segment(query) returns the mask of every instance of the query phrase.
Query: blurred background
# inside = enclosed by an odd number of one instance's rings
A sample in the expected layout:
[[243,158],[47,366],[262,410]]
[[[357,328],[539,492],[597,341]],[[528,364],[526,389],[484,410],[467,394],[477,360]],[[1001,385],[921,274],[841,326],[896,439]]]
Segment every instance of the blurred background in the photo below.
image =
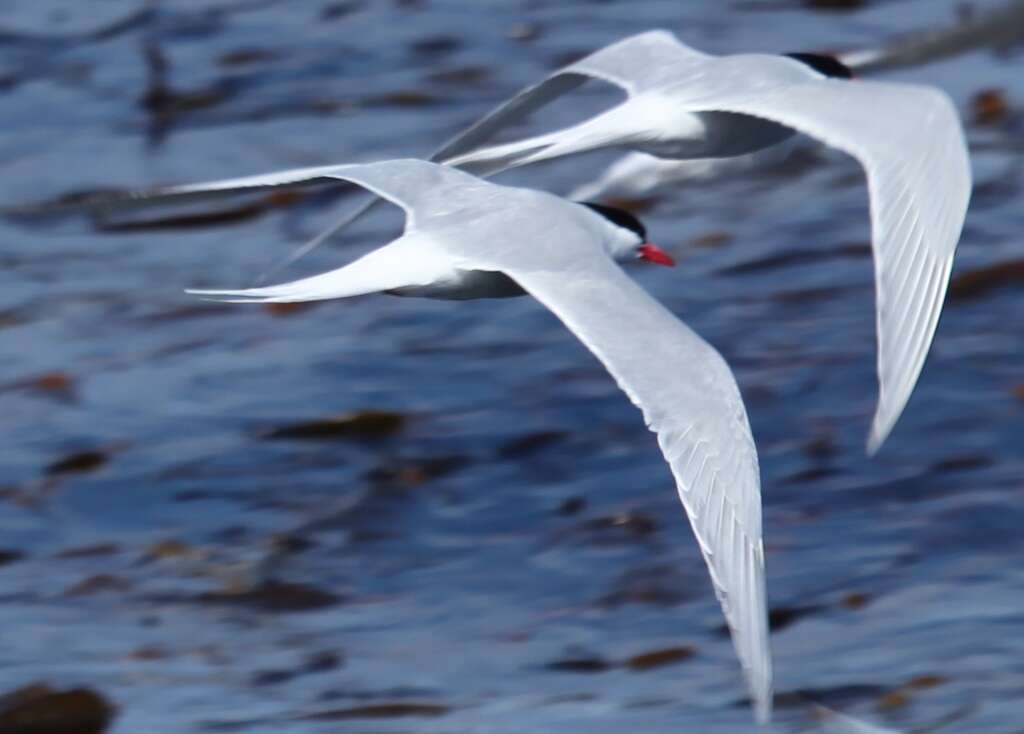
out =
[[[245,287],[355,201],[328,189],[233,200],[198,210],[42,220],[0,219],[0,694],[2,732],[620,732],[743,732],[755,730],[738,667],[702,562],[652,434],[600,365],[532,299],[453,303],[376,296],[293,308],[200,303],[183,287]],[[805,139],[773,159],[659,188],[627,201],[681,266],[632,271],[658,298],[722,352],[738,376],[760,452],[779,731],[815,731],[811,701],[909,732],[1018,732],[1024,703],[1024,332],[1023,73],[1014,49],[986,50],[885,76],[942,87],[957,101],[971,146],[976,186],[945,311],[918,387],[889,441],[872,461],[862,449],[876,398],[874,304],[866,188],[857,163]],[[307,165],[422,155],[518,89],[577,56],[628,34],[660,26],[706,52],[854,49],[946,23],[994,3],[929,0],[453,1],[437,0],[90,0],[5,0],[0,23],[0,203],[7,207],[103,190],[197,181]],[[401,218],[383,211],[276,277],[282,279],[335,267],[393,236]],[[499,180],[567,192],[599,175],[614,153],[521,170]],[[539,130],[615,99],[596,84],[544,112]],[[52,728],[17,729],[47,712]]]

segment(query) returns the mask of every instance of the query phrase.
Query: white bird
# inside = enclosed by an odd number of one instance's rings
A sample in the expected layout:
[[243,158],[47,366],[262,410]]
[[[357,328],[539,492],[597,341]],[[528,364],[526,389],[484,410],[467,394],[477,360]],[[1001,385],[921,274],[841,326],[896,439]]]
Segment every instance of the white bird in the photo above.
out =
[[[891,431],[917,382],[936,327],[970,195],[971,175],[965,140],[957,112],[948,97],[938,90],[913,85],[849,80],[850,69],[834,58],[816,54],[711,56],[687,47],[667,31],[651,31],[615,43],[563,68],[508,101],[443,148],[435,158],[451,165],[486,175],[552,158],[604,148],[624,148],[670,159],[723,158],[744,155],[773,146],[800,130],[856,157],[866,169],[871,202],[872,236],[876,265],[879,400],[866,447],[874,454]],[[492,135],[589,79],[610,83],[626,93],[625,101],[574,126],[519,141],[479,148]]]
[[[340,269],[280,285],[243,290],[192,290],[203,297],[232,301],[285,302],[331,299],[377,292],[446,299],[501,297],[527,292],[551,310],[606,367],[655,432],[707,564],[753,698],[757,719],[767,721],[771,712],[772,672],[767,623],[758,459],[745,410],[736,382],[722,357],[626,275],[616,263],[642,259],[671,266],[671,256],[647,242],[643,225],[633,216],[618,209],[574,203],[540,191],[494,185],[457,170],[418,160],[398,160],[370,164],[342,165],[198,185],[198,189],[279,186],[300,178],[334,179],[357,184],[406,210],[406,226],[401,237]],[[175,188],[176,193],[189,194],[191,186]]]

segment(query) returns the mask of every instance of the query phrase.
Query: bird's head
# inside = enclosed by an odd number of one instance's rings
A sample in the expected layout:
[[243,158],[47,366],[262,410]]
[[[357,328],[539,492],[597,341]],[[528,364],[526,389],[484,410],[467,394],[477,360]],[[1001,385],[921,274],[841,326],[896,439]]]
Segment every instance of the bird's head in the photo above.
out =
[[827,77],[847,79],[852,79],[854,75],[851,69],[834,56],[823,54],[795,52],[784,55],[802,63]]
[[591,202],[580,202],[585,206],[602,217],[611,224],[615,233],[615,239],[611,246],[611,254],[618,261],[622,262],[639,259],[665,266],[675,266],[675,260],[667,252],[647,241],[646,228],[638,218],[631,213],[622,209]]

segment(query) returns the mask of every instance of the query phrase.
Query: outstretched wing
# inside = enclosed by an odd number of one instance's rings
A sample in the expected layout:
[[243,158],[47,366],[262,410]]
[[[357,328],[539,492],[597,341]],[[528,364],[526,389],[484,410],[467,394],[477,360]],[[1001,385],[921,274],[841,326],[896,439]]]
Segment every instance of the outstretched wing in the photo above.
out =
[[675,478],[677,489],[706,562],[752,694],[759,721],[770,718],[772,695],[772,669],[768,635],[758,459],[742,399],[728,365],[712,347],[677,319],[611,261],[596,257],[575,263],[571,277],[559,271],[508,268],[505,272],[546,306],[598,357],[633,403],[639,407],[650,430],[657,434],[658,442]]
[[430,156],[431,161],[444,162],[470,151],[493,138],[498,131],[520,121],[557,98],[576,88],[589,79],[598,79],[618,87],[631,95],[648,88],[668,74],[685,74],[687,67],[706,60],[708,56],[681,43],[673,34],[663,30],[654,30],[631,36],[600,49],[578,61],[554,72],[540,82],[523,90],[450,140]]
[[272,173],[168,188],[162,192],[181,200],[206,197],[227,191],[232,192],[270,189],[308,182],[345,181],[355,184],[401,207],[407,214],[407,229],[413,226],[417,209],[444,198],[444,193],[457,186],[464,195],[467,186],[473,189],[479,182],[474,177],[455,169],[439,166],[417,159],[399,159],[365,164],[350,164],[297,169]]
[[184,185],[133,190],[119,193],[103,193],[67,201],[6,208],[3,212],[14,216],[23,215],[35,216],[65,212],[90,212],[126,211],[170,204],[185,204],[223,198],[230,195],[269,190],[304,184],[312,184],[335,180],[331,173],[340,166],[329,165],[290,169],[263,174]]
[[[868,453],[876,451],[895,425],[918,379],[937,324],[971,192],[971,172],[966,144],[958,115],[949,97],[939,90],[913,85],[827,79],[791,84],[793,61],[782,57],[739,57],[719,60],[732,66],[722,84],[694,91],[681,101],[689,110],[735,112],[772,120],[810,135],[857,158],[866,171],[870,198],[877,302],[879,401],[868,441]],[[782,82],[771,84],[776,65]]]

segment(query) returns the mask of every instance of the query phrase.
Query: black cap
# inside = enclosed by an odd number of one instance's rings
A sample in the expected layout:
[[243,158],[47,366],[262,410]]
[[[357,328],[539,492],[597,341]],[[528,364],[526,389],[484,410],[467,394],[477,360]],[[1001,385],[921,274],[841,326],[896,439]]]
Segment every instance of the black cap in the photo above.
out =
[[645,227],[636,216],[625,210],[592,202],[579,202],[583,205],[588,207],[616,225],[630,230],[639,236],[642,240],[646,240],[647,235]]
[[827,77],[838,78],[851,79],[854,75],[851,69],[840,61],[835,57],[823,54],[805,53],[796,52],[798,53],[788,53],[784,55],[803,63]]

